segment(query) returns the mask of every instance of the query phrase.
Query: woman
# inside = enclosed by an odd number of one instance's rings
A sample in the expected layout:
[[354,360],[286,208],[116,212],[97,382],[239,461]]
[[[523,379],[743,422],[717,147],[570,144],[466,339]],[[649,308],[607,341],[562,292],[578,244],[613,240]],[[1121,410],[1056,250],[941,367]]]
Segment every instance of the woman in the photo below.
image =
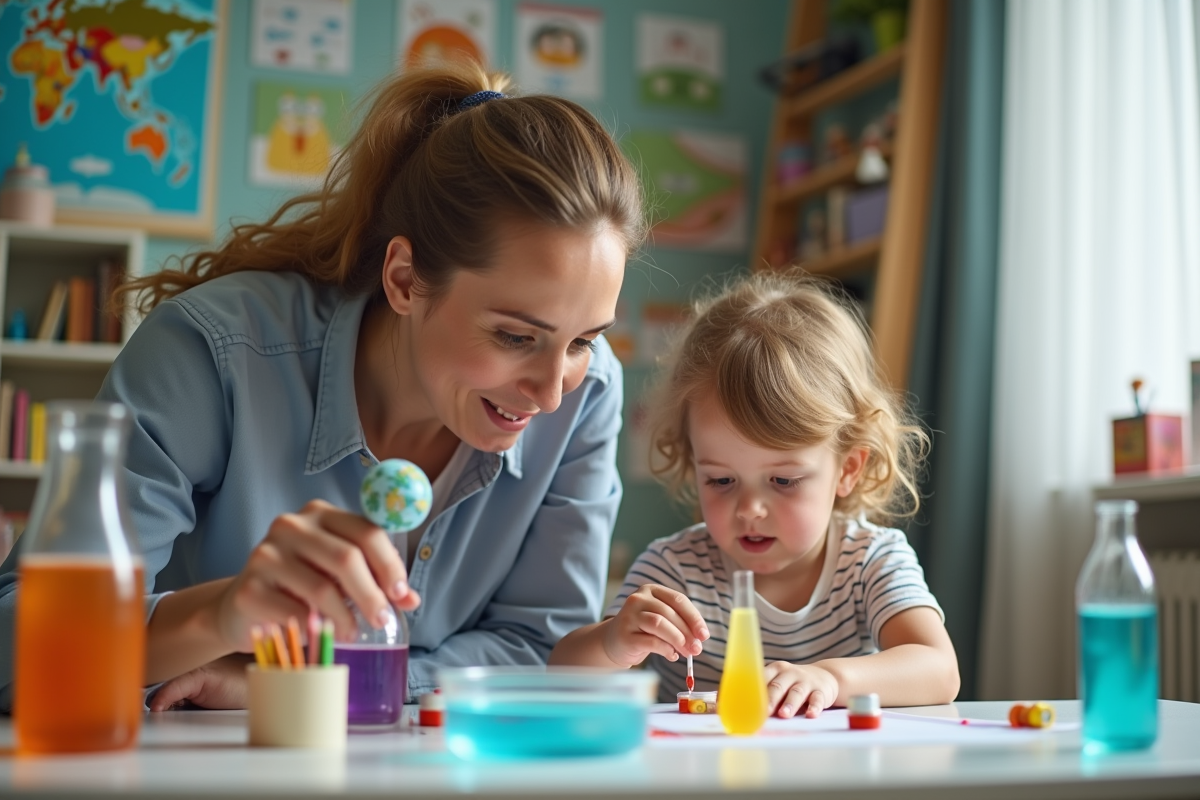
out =
[[[437,665],[543,663],[558,637],[599,617],[609,540],[621,493],[614,460],[622,397],[621,371],[600,334],[613,322],[625,261],[643,240],[645,230],[636,175],[601,125],[578,105],[554,97],[504,97],[505,78],[466,65],[406,73],[385,82],[321,192],[288,201],[266,224],[238,226],[222,248],[190,256],[182,268],[133,281],[150,313],[124,348],[98,398],[128,404],[134,415],[126,479],[149,582],[146,683],[162,683],[150,706],[158,710],[186,700],[208,708],[244,705],[242,674],[252,626],[316,611],[332,619],[341,638],[355,630],[347,598],[373,621],[389,602],[411,613],[410,697],[432,689]],[[434,482],[434,510],[424,528],[394,541],[357,513],[358,487],[369,466],[395,456],[416,462]],[[16,558],[11,556],[0,579],[0,701],[10,704]]]

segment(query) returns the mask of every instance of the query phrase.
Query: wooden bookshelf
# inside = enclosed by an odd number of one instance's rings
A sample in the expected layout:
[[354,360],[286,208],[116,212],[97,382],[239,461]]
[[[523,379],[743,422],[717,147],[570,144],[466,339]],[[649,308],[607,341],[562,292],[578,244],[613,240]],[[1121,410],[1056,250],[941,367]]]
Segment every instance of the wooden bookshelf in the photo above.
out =
[[[855,175],[861,154],[857,151],[832,163],[821,166],[800,180],[780,186],[776,203],[781,204],[796,204],[836,186],[851,185],[856,182]],[[891,161],[893,150],[891,143],[884,143],[879,149],[885,160]]]
[[[758,210],[754,266],[773,270],[797,263],[812,273],[838,278],[864,273],[873,285],[870,319],[880,361],[894,389],[906,389],[914,337],[931,197],[949,10],[948,0],[910,0],[906,41],[795,94],[781,96],[776,106]],[[815,150],[816,114],[853,99],[893,78],[900,79],[895,137],[884,154],[890,166],[887,212],[882,237],[835,248],[817,258],[798,263],[802,207],[835,186],[854,186],[858,152],[821,167],[799,181],[781,186],[777,178],[778,157],[785,143],[805,141]],[[788,52],[798,51],[822,40],[826,34],[826,0],[792,0],[787,42]]]
[[800,261],[799,265],[810,273],[831,277],[841,277],[851,274],[872,263],[879,255],[882,245],[882,238],[874,238],[849,245],[835,248],[816,258]]
[[783,102],[783,114],[788,117],[800,117],[809,115],[854,98],[901,73],[906,54],[906,46],[901,44],[858,64],[819,84]]

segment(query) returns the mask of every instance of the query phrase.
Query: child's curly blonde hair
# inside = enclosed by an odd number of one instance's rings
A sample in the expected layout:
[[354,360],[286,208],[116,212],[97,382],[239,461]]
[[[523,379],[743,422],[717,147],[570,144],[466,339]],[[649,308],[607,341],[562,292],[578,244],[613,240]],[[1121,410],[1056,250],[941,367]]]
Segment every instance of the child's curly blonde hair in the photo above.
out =
[[654,473],[681,499],[695,502],[696,493],[693,455],[688,435],[688,408],[701,396],[715,396],[733,426],[747,441],[762,447],[782,450],[827,444],[840,456],[859,446],[870,452],[863,474],[850,496],[836,498],[835,510],[848,515],[864,514],[876,522],[916,514],[920,500],[915,476],[929,449],[929,437],[908,412],[901,398],[887,387],[874,356],[866,323],[853,302],[826,283],[794,270],[786,273],[760,273],[737,280],[717,295],[698,302],[675,344],[648,402]]

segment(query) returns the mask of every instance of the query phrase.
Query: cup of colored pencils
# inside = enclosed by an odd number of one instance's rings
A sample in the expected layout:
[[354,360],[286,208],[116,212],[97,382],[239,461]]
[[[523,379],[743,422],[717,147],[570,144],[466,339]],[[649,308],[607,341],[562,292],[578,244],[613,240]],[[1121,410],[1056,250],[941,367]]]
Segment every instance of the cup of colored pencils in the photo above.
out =
[[302,643],[300,624],[296,618],[291,618],[286,626],[272,624],[252,629],[255,663],[247,666],[249,726],[249,742],[250,746],[320,748],[345,748],[347,735],[348,667],[333,663],[333,631],[331,622],[320,620],[314,616],[309,619],[307,644]]

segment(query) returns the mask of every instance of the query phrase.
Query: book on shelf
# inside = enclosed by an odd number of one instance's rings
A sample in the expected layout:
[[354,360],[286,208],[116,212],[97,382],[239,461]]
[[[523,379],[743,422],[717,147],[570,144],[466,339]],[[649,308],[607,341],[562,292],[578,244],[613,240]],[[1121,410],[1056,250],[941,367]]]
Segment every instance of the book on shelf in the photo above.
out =
[[69,289],[67,282],[59,280],[53,284],[41,317],[36,338],[42,341],[51,341],[57,338],[63,323],[64,319]]
[[15,386],[12,380],[0,381],[0,458],[9,458],[11,453],[11,437],[13,418],[13,410]]
[[29,455],[28,446],[30,397],[28,390],[20,388],[14,392],[11,449],[11,460],[16,461],[26,461]]
[[69,283],[66,340],[70,342],[89,342],[94,341],[96,311],[96,280],[84,277],[72,277]]
[[124,282],[124,265],[116,259],[103,259],[97,268],[97,288],[98,292],[97,305],[96,331],[95,340],[99,342],[118,343],[122,341],[122,316],[111,307],[112,294],[120,284]]
[[31,462],[39,464],[45,462],[46,448],[46,404],[41,402],[35,402],[30,405],[29,458]]
[[846,211],[848,196],[848,190],[842,186],[835,186],[827,192],[827,247],[831,250],[845,246],[847,242],[846,233]]

